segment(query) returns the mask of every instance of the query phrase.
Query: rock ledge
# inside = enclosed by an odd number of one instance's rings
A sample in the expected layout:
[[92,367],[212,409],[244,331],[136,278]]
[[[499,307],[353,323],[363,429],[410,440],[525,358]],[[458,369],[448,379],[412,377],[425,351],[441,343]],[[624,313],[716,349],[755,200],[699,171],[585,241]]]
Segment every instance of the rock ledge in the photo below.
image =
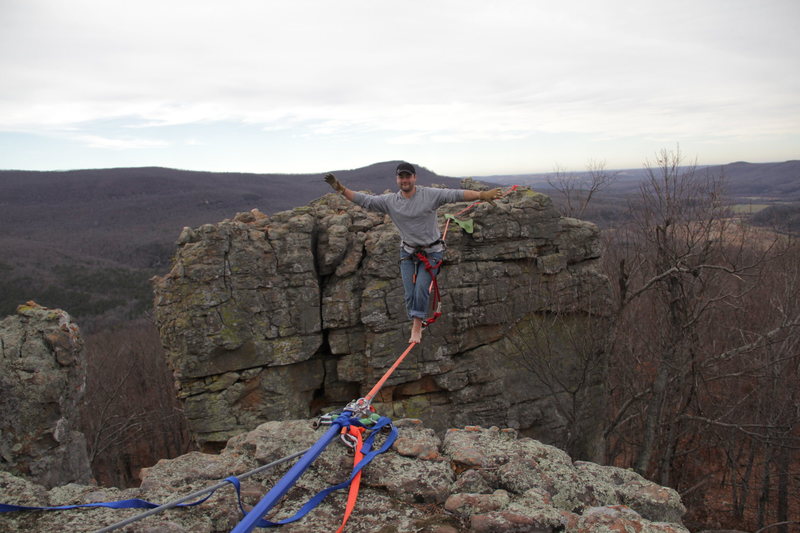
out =
[[[398,420],[399,437],[392,449],[377,458],[365,469],[359,501],[345,531],[393,533],[424,532],[481,532],[598,533],[612,531],[635,531],[641,533],[689,533],[679,522],[685,510],[676,491],[649,482],[631,471],[571,460],[563,451],[528,438],[519,438],[516,430],[474,427],[449,430],[442,439],[416,419]],[[60,505],[137,497],[161,504],[214,484],[230,475],[238,475],[312,445],[321,435],[307,420],[267,422],[247,433],[232,438],[220,454],[192,453],[159,463],[143,472],[142,487],[125,491],[72,484],[50,490],[0,471],[0,493],[5,503],[29,505]],[[241,518],[231,489],[223,488],[204,504],[192,508],[171,510],[139,521],[125,530],[133,532],[182,532],[205,533],[230,531]],[[0,516],[1,531],[94,531],[141,512],[137,510],[88,509],[45,513],[10,513]],[[333,442],[298,481],[271,518],[280,519],[289,516],[317,491],[346,479],[353,463],[345,447]],[[301,532],[333,531],[340,525],[346,492],[338,491],[300,521],[283,527],[284,531]],[[255,505],[289,467],[283,465],[242,481],[244,505]]]

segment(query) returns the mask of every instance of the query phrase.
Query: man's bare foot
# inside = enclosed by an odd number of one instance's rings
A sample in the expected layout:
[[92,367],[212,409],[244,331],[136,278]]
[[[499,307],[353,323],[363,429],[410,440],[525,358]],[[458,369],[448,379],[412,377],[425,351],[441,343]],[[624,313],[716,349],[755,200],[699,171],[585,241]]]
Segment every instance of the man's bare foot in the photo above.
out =
[[421,343],[422,327],[422,323],[421,319],[417,318],[413,318],[412,321],[411,335],[409,339],[409,343]]

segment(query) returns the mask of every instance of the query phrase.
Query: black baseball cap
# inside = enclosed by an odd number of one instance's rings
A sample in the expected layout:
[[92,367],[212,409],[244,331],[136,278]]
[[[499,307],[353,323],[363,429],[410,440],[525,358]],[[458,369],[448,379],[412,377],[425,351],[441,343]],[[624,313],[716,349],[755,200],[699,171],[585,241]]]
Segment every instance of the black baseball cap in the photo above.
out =
[[415,175],[416,171],[414,167],[410,164],[406,162],[402,162],[397,166],[396,170],[396,174],[401,174],[399,173],[406,172]]

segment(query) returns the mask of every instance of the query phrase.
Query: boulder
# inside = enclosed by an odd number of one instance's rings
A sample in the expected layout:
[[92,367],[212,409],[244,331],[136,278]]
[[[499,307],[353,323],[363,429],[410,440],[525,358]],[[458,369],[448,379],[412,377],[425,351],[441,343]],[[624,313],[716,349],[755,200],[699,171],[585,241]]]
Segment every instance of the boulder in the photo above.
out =
[[43,307],[33,302],[18,306],[16,313],[0,321],[0,470],[27,478],[45,487],[50,487],[71,482],[88,483],[92,477],[85,436],[79,430],[79,404],[84,394],[86,367],[80,330],[65,311]]
[[[516,430],[472,426],[447,431],[442,440],[419,420],[397,420],[399,436],[392,448],[375,458],[363,471],[359,498],[345,530],[351,533],[472,532],[605,533],[611,531],[635,531],[641,533],[689,533],[679,520],[683,509],[677,494],[670,489],[656,486],[632,472],[584,463],[574,463],[563,451],[517,434]],[[136,497],[161,504],[215,485],[230,475],[238,476],[311,446],[322,434],[312,429],[311,420],[270,421],[230,440],[218,455],[196,452],[161,462],[144,471],[141,487],[124,491],[72,484],[49,491],[6,473],[0,473],[3,503],[30,505],[65,505]],[[242,519],[233,490],[225,486],[203,504],[189,508],[168,510],[127,526],[126,532],[158,531],[204,533],[228,532]],[[144,512],[140,510],[81,509],[68,511],[0,514],[0,530],[10,532],[95,531]],[[314,494],[348,478],[354,462],[348,448],[334,440],[268,515],[275,521],[291,516]],[[303,519],[280,528],[288,532],[335,531],[341,523],[345,507],[346,489],[331,494]],[[245,508],[256,505],[292,465],[289,461],[241,480]],[[635,496],[645,488],[648,493],[663,492],[666,497]]]

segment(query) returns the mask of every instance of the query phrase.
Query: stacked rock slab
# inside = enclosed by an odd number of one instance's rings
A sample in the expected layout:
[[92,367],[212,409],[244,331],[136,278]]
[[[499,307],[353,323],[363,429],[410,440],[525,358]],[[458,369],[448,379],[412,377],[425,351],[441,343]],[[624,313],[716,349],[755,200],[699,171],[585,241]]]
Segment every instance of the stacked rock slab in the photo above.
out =
[[[218,223],[182,230],[171,272],[154,280],[156,319],[195,440],[209,450],[222,445],[228,438],[268,420],[308,417],[324,407],[339,407],[366,393],[407,345],[409,320],[406,316],[398,264],[399,235],[388,217],[362,209],[331,193],[307,206],[269,216],[255,210]],[[380,413],[393,417],[419,417],[436,430],[469,424],[509,426],[548,442],[560,442],[567,422],[553,405],[553,394],[524,369],[514,352],[528,341],[530,325],[557,309],[583,321],[600,315],[608,296],[608,284],[597,268],[600,251],[597,227],[589,223],[560,217],[547,196],[523,188],[492,205],[481,203],[464,216],[474,220],[474,233],[468,234],[452,223],[447,236],[446,264],[440,279],[445,315],[424,333],[423,341],[392,376],[375,402]],[[586,416],[582,434],[592,441],[602,402],[595,402]],[[558,367],[570,378],[570,347],[560,346]],[[596,398],[603,398],[600,369],[588,380]],[[467,203],[443,205],[439,215],[459,212]]]
[[71,482],[88,482],[92,477],[88,457],[85,437],[79,430],[78,405],[84,393],[86,368],[79,329],[66,312],[56,309],[49,309],[30,302],[17,308],[17,313],[0,321],[0,470],[27,477],[44,486],[50,487]]

